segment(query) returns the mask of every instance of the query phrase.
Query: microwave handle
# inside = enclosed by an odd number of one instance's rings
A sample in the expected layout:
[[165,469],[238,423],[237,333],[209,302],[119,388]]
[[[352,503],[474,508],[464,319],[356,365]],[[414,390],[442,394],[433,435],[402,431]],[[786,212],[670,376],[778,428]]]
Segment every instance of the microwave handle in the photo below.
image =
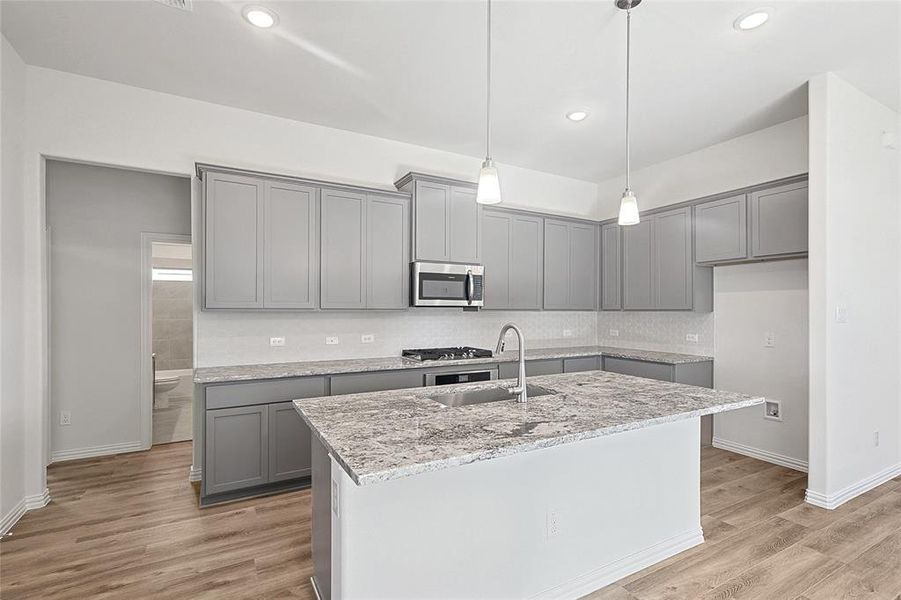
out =
[[468,270],[466,276],[466,299],[468,304],[472,304],[475,290],[474,289],[474,278],[471,270]]

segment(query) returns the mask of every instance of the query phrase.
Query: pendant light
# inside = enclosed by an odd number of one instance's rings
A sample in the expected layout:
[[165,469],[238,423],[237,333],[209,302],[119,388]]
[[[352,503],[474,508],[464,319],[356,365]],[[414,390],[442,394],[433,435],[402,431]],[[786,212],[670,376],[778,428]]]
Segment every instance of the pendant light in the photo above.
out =
[[626,185],[622,196],[618,219],[618,224],[624,226],[639,224],[640,220],[637,199],[630,186],[630,63],[631,41],[631,9],[638,5],[642,0],[614,0],[618,8],[626,11],[626,89],[625,120],[625,147],[626,169]]
[[479,176],[476,202],[480,204],[497,204],[501,202],[500,184],[496,167],[490,153],[491,121],[491,0],[487,0],[487,87],[486,110],[486,157],[482,164]]

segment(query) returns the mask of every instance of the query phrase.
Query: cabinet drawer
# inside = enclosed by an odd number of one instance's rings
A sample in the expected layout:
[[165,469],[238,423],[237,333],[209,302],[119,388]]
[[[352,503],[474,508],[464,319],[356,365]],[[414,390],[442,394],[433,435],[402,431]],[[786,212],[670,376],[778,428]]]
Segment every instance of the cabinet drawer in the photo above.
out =
[[603,362],[603,370],[611,372],[658,380],[674,382],[674,369],[673,365],[626,359],[611,357],[604,357]]
[[215,409],[289,401],[294,399],[327,396],[326,377],[303,377],[248,383],[241,383],[210,385],[205,388],[205,397],[206,409]]
[[423,387],[423,374],[419,369],[414,370],[356,374],[333,376],[331,380],[331,395],[338,395],[420,387]]
[[585,371],[598,370],[600,367],[600,357],[595,356],[593,357],[584,357],[563,359],[563,369],[564,373],[568,373]]

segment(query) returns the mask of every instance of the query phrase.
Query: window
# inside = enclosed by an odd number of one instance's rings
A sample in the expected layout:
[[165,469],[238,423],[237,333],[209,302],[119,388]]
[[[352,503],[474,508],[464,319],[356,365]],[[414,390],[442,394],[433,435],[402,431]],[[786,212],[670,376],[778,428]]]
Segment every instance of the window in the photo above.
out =
[[152,268],[152,281],[192,281],[192,269],[170,268]]

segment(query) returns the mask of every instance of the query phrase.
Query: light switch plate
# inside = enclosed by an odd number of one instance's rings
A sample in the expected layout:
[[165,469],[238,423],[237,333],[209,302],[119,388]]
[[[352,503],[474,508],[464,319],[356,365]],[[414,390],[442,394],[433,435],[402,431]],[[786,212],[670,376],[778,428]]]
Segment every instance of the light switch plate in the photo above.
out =
[[837,305],[835,311],[835,321],[838,323],[848,323],[848,307],[844,305]]
[[270,347],[281,347],[285,346],[286,342],[286,337],[270,337]]
[[327,336],[325,339],[325,343],[328,345],[335,345],[339,344],[339,340],[338,336]]

